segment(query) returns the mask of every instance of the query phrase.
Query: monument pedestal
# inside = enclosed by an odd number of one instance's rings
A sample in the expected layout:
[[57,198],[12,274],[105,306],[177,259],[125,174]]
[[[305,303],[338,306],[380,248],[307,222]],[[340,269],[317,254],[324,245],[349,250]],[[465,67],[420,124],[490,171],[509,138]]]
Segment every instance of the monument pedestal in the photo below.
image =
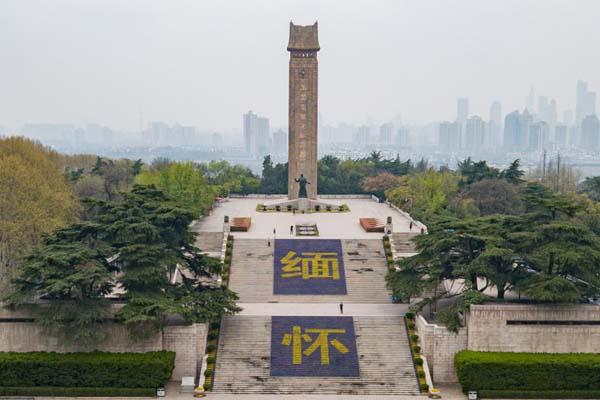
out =
[[265,204],[266,207],[270,208],[274,208],[278,206],[283,210],[287,209],[290,205],[292,209],[294,209],[300,212],[305,212],[311,210],[317,210],[317,207],[324,211],[328,206],[332,209],[336,209],[341,206],[337,204],[327,203],[319,200],[315,200],[307,198],[296,198],[298,199],[289,200],[271,204]]

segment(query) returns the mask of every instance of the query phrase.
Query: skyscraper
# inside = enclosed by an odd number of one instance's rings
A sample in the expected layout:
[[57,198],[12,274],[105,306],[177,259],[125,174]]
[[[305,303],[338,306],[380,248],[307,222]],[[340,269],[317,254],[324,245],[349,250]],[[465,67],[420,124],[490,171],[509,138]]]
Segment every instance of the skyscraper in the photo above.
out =
[[506,151],[512,152],[523,151],[525,150],[529,140],[529,127],[532,119],[531,115],[526,109],[522,114],[516,110],[505,116],[504,131],[504,147]]
[[465,133],[465,140],[464,147],[473,153],[477,153],[481,151],[485,142],[485,124],[481,117],[477,116],[473,116],[468,118],[466,122]]
[[460,98],[458,99],[457,100],[457,116],[456,120],[460,123],[464,125],[464,124],[468,117],[469,113],[469,102],[468,98]]
[[546,149],[548,143],[549,129],[549,125],[544,121],[538,121],[533,123],[529,124],[529,128],[528,143],[527,147],[529,151],[537,151],[541,150]]
[[243,130],[245,149],[247,154],[252,157],[255,158],[268,154],[269,150],[269,135],[270,137],[269,119],[265,117],[260,117],[251,111],[247,112],[249,113],[243,115]]
[[576,122],[581,125],[583,119],[589,115],[595,114],[596,110],[596,93],[588,91],[588,86],[587,82],[579,80],[577,83],[576,110]]
[[568,126],[565,124],[559,124],[555,126],[554,135],[554,141],[556,145],[560,148],[565,148],[567,145],[567,138]]
[[457,122],[451,122],[445,121],[440,123],[438,132],[439,138],[439,142],[440,150],[450,152],[455,152],[461,149],[461,124]]
[[549,100],[547,96],[540,96],[538,103],[538,118],[542,121],[547,122],[550,127],[555,127],[557,120],[556,99]]
[[581,135],[580,144],[583,149],[588,150],[594,151],[599,149],[600,139],[600,122],[597,116],[595,115],[589,115],[584,118],[581,125]]
[[498,101],[494,101],[490,108],[490,112],[488,128],[487,143],[484,144],[487,146],[494,147],[500,144],[502,125],[502,110],[501,105]]
[[353,143],[355,146],[362,147],[367,145],[369,140],[369,132],[370,130],[368,126],[365,125],[361,126],[356,130],[353,135]]
[[402,127],[397,129],[397,131],[395,139],[395,144],[400,147],[405,147],[409,146],[410,142],[410,132],[408,127]]
[[273,153],[278,154],[284,154],[287,152],[288,144],[287,140],[288,140],[287,134],[288,133],[284,132],[281,128],[273,133]]
[[393,128],[394,128],[392,123],[385,123],[380,126],[379,133],[379,142],[381,145],[388,146],[392,144],[392,138]]

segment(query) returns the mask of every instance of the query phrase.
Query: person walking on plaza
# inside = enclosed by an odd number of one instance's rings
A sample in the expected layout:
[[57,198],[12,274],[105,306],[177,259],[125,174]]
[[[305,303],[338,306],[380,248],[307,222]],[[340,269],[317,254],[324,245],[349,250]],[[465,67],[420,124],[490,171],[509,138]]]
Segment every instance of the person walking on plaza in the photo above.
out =
[[343,314],[344,304],[341,302],[339,306],[340,310],[340,314]]
[[292,224],[290,227],[290,235],[294,234],[293,233],[294,227]]

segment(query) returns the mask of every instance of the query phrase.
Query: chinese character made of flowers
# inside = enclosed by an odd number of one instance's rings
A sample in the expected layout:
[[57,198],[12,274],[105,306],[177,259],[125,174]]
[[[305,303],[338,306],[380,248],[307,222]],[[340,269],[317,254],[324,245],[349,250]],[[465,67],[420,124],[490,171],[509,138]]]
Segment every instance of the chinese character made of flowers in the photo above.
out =
[[[321,365],[329,365],[330,361],[329,352],[329,345],[333,346],[337,351],[343,354],[348,353],[349,349],[341,342],[336,338],[330,339],[329,335],[342,334],[346,333],[346,329],[305,329],[303,334],[301,326],[292,326],[292,334],[288,333],[284,334],[281,343],[286,346],[292,346],[292,364],[297,365],[302,365],[303,356],[310,357],[315,351],[320,350],[320,361]],[[303,342],[312,343],[303,350]],[[310,335],[317,334],[316,337]]]
[[295,251],[290,251],[280,260],[282,267],[282,278],[293,278],[300,277],[305,280],[312,279],[328,279],[339,280],[340,276],[338,256],[336,252],[303,252],[300,257]]

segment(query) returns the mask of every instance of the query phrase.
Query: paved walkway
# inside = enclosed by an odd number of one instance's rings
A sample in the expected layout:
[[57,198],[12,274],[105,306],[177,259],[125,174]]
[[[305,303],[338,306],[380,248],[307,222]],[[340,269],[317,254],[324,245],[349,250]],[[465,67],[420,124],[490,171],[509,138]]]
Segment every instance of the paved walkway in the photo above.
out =
[[235,236],[241,238],[258,238],[262,239],[273,238],[273,229],[276,229],[276,238],[284,238],[297,237],[290,235],[290,226],[303,223],[317,224],[320,238],[355,239],[374,239],[382,237],[383,233],[369,233],[364,231],[360,225],[359,218],[364,217],[371,217],[386,221],[387,216],[392,216],[393,232],[410,232],[409,226],[410,222],[407,218],[386,204],[376,202],[370,199],[338,199],[326,201],[338,204],[346,203],[350,208],[350,212],[338,213],[329,213],[325,212],[308,214],[281,212],[256,212],[256,205],[274,200],[256,199],[230,199],[217,205],[208,217],[203,218],[194,224],[194,230],[201,232],[222,232],[224,216],[235,217],[249,217],[253,220],[249,232],[235,232]]
[[[243,310],[237,315],[248,316],[317,316],[335,316],[340,315],[339,304],[319,303],[321,304],[309,303],[240,303],[239,305]],[[403,316],[408,310],[408,304],[354,304],[349,303],[344,305],[344,316]]]

